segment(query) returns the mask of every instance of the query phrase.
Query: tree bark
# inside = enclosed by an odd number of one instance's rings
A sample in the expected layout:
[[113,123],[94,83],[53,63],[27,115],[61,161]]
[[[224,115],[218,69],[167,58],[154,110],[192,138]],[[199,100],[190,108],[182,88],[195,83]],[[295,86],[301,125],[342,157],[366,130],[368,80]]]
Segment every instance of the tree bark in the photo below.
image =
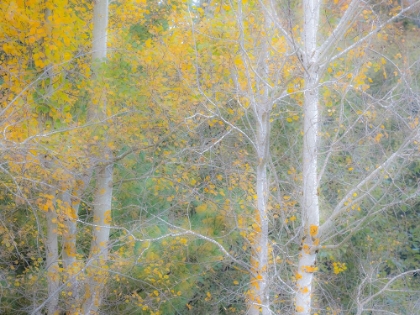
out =
[[89,260],[87,264],[88,274],[88,279],[86,287],[86,300],[84,304],[84,314],[96,313],[100,306],[103,294],[103,289],[107,278],[105,265],[108,259],[108,251],[109,229],[111,218],[111,206],[113,187],[112,188],[113,166],[109,165],[100,169],[97,175],[97,185],[94,200],[94,221],[93,236],[90,253]]
[[[107,279],[106,266],[108,258],[108,254],[109,228],[111,220],[111,213],[113,185],[112,183],[113,173],[113,164],[109,162],[112,158],[112,153],[104,146],[101,150],[105,161],[104,165],[99,165],[96,172],[96,184],[93,208],[94,224],[89,260],[86,265],[87,275],[85,290],[85,300],[83,304],[83,308],[84,314],[98,313],[103,296],[103,290]],[[107,38],[108,16],[108,0],[97,0],[94,7],[93,28],[93,67],[96,80],[98,77],[98,66],[107,60]],[[103,120],[106,116],[106,97],[104,95],[99,102],[99,108],[91,105],[89,109],[89,119],[96,119]]]
[[77,277],[78,270],[77,257],[77,221],[78,205],[73,205],[72,202],[69,190],[65,190],[62,195],[62,206],[65,210],[67,217],[64,223],[66,228],[65,233],[63,233],[62,244],[62,256],[65,281],[67,282],[66,289],[67,297],[66,301],[68,310],[72,312],[78,308],[79,292],[79,287]]
[[303,180],[302,221],[303,231],[301,247],[296,275],[295,313],[301,315],[310,315],[313,290],[313,274],[315,270],[316,255],[312,247],[319,241],[317,238],[319,223],[319,210],[317,172],[318,155],[317,151],[318,143],[318,134],[319,124],[318,115],[319,93],[318,89],[319,69],[317,57],[317,37],[319,21],[320,0],[304,0],[304,54],[303,58],[305,75],[304,106],[304,132],[303,155]]
[[269,191],[269,185],[267,173],[267,169],[269,137],[269,123],[266,118],[268,113],[262,115],[258,125],[257,133],[259,150],[258,148],[257,182],[256,184],[257,194],[257,204],[256,221],[253,225],[253,231],[255,234],[252,244],[251,264],[252,268],[251,283],[251,294],[249,314],[254,315],[262,314],[265,315],[271,314],[270,308],[268,281],[268,220],[267,211]]
[[[48,293],[47,314],[50,315],[54,315],[58,309],[59,299],[60,275],[58,260],[59,255],[58,250],[57,216],[57,214],[54,205],[55,201],[53,196],[55,195],[55,189],[51,189],[50,194],[52,204],[46,215],[47,221],[47,231],[46,254]],[[53,93],[54,89],[52,82],[53,82],[52,64],[48,64],[45,68],[45,72],[49,80],[46,90],[46,98],[50,98]],[[48,9],[45,10],[45,23],[47,30],[47,39],[50,39],[52,30],[50,21],[51,11]],[[47,166],[48,162],[41,156],[40,159],[42,164]]]
[[46,268],[47,272],[48,292],[47,315],[54,315],[58,309],[59,295],[60,280],[58,260],[58,245],[57,222],[57,215],[54,208],[49,208],[46,215],[47,219],[47,230],[46,253]]
[[269,75],[269,36],[271,27],[267,13],[264,9],[264,14],[262,27],[266,35],[256,47],[255,51],[258,56],[257,66],[258,72],[256,83],[255,90],[251,98],[256,100],[253,106],[254,113],[256,117],[256,139],[255,143],[257,156],[257,165],[256,169],[257,173],[256,187],[257,197],[257,209],[253,226],[253,232],[256,234],[252,241],[251,266],[252,266],[251,285],[251,292],[252,296],[249,311],[249,315],[267,315],[271,314],[270,308],[269,289],[269,272],[268,257],[269,253],[268,220],[269,182],[267,171],[270,151],[270,113],[272,108],[271,104],[269,87],[267,83]]

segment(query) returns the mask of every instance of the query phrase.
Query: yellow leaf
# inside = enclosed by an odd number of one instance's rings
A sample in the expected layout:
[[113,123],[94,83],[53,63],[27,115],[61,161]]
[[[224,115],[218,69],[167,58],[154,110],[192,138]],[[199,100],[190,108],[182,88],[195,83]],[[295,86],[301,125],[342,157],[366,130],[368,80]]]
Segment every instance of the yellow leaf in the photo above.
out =
[[310,235],[313,236],[317,235],[318,231],[318,225],[310,225]]
[[111,210],[107,210],[104,214],[104,224],[110,225],[109,224],[111,223],[112,219],[111,214]]
[[379,133],[375,136],[374,140],[377,144],[378,143],[380,142],[382,137],[383,137],[383,134]]
[[318,268],[314,266],[303,266],[302,269],[304,272],[309,273],[313,273],[318,270]]
[[145,43],[146,48],[150,48],[152,45],[152,41],[150,38],[146,40]]
[[202,204],[197,207],[196,208],[196,212],[200,214],[201,213],[205,212],[207,209],[207,204]]
[[261,227],[257,224],[253,223],[255,224],[252,224],[252,227],[254,231],[259,233],[260,231],[261,233]]
[[304,293],[304,294],[309,292],[309,291],[308,287],[305,287],[301,289],[301,292]]

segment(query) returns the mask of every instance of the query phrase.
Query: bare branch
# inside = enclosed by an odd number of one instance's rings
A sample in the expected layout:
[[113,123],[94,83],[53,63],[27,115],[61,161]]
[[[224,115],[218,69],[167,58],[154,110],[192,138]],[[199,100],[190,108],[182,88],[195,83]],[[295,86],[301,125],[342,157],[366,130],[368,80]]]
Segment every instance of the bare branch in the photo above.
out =
[[365,304],[366,304],[378,296],[385,292],[392,283],[401,278],[407,275],[420,272],[420,269],[413,269],[415,270],[410,270],[397,275],[391,278],[379,291],[360,302],[358,306],[358,310],[357,314],[360,315],[364,310],[363,308]]
[[[392,164],[402,153],[418,136],[418,129],[415,129],[402,145],[390,156],[380,165],[367,176],[346,194],[336,206],[333,211],[330,217],[321,225],[319,229],[319,233],[320,237],[324,236],[334,224],[334,220],[346,210],[350,205],[344,206],[344,204],[354,193],[362,191],[362,187],[368,183],[376,177],[380,172],[388,169]],[[357,200],[363,199],[369,191],[371,191],[372,187],[363,193]],[[379,184],[380,181],[375,182],[375,186]]]
[[354,20],[363,8],[362,4],[364,2],[360,0],[352,0],[348,8],[340,20],[340,21],[332,33],[326,41],[319,47],[317,52],[318,56],[318,60],[322,60],[328,52],[330,48],[342,39],[346,32],[352,25]]
[[380,31],[386,26],[392,22],[396,20],[406,13],[410,11],[416,7],[420,4],[420,1],[418,1],[404,9],[402,9],[399,13],[377,27],[372,29],[368,34],[360,39],[356,42],[341,51],[340,52],[324,62],[324,64],[329,63],[341,57],[351,50],[357,47],[364,42]]

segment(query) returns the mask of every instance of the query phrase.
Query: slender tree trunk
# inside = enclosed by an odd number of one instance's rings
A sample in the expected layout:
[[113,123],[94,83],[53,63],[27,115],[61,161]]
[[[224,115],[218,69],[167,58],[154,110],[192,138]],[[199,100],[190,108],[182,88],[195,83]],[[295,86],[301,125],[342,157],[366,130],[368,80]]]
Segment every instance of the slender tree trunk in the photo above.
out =
[[105,267],[108,259],[108,253],[109,227],[111,219],[111,206],[113,187],[112,189],[113,166],[109,165],[101,168],[97,175],[97,185],[94,200],[94,224],[93,235],[88,266],[88,280],[86,290],[87,298],[84,305],[84,314],[96,313],[100,305],[107,276]]
[[66,229],[62,239],[62,256],[65,281],[67,282],[66,289],[67,297],[66,301],[67,305],[67,309],[71,312],[78,308],[79,292],[79,288],[77,278],[78,269],[77,258],[76,238],[77,234],[77,213],[78,205],[76,208],[72,203],[71,196],[68,189],[62,193],[62,206],[68,211],[64,211],[68,214],[65,223]]
[[64,222],[66,228],[62,240],[62,256],[65,281],[67,282],[66,289],[67,296],[66,300],[67,306],[67,311],[72,314],[77,312],[80,308],[80,291],[81,287],[78,278],[81,266],[77,260],[77,221],[81,198],[82,193],[88,185],[93,174],[89,170],[82,178],[76,181],[73,189],[69,188],[62,193],[62,206],[65,210],[67,216]]
[[[51,189],[50,196],[52,204],[46,215],[47,223],[46,261],[47,266],[48,298],[49,300],[47,304],[47,315],[55,315],[58,309],[59,299],[60,275],[58,262],[59,252],[58,246],[57,215],[54,205],[55,201],[53,196],[55,195],[55,189]],[[46,97],[47,99],[51,97],[54,91],[53,83],[53,68],[52,64],[48,64],[45,68],[45,72],[49,80],[46,90]],[[52,31],[51,24],[49,20],[51,15],[51,10],[47,9],[45,11],[45,23],[47,30],[47,35],[46,39],[50,40]],[[41,164],[46,166],[48,169],[48,161],[45,160],[43,156],[40,157]],[[38,118],[42,121],[43,117]],[[41,125],[42,127],[44,122],[43,121]],[[44,40],[45,45],[47,44]]]
[[[97,168],[95,194],[93,207],[94,225],[89,260],[87,264],[87,276],[85,290],[85,301],[83,305],[83,310],[84,314],[88,314],[97,313],[100,307],[104,288],[107,278],[106,265],[108,258],[108,254],[109,228],[111,220],[111,209],[113,186],[112,180],[113,176],[113,164],[107,161],[112,160],[112,152],[104,147],[102,151],[105,160],[105,165],[101,165]],[[93,22],[93,65],[95,77],[98,78],[97,63],[101,63],[106,61],[107,49],[108,6],[108,0],[98,0],[95,2]],[[89,119],[101,119],[106,118],[106,98],[105,94],[100,101],[98,109],[92,106],[89,109]]]
[[[108,0],[94,0],[93,25],[93,35],[92,50],[93,48],[92,56],[93,62],[92,67],[93,69],[94,79],[97,79],[99,75],[99,71],[98,66],[102,63],[106,62],[107,56],[107,38],[108,16]],[[97,104],[100,106],[94,106],[92,102],[88,109],[88,119],[101,119],[101,106],[103,111],[106,105],[106,101],[104,98]]]
[[251,292],[249,315],[255,315],[261,314],[266,315],[271,314],[269,307],[268,268],[268,220],[267,211],[269,191],[269,186],[267,174],[267,169],[269,137],[269,123],[266,118],[268,113],[262,115],[257,131],[258,142],[259,148],[257,172],[257,206],[256,221],[253,225],[255,236],[252,243],[252,249],[251,264],[253,268],[251,278]]
[[258,161],[257,162],[257,179],[256,183],[257,203],[256,221],[253,226],[255,235],[252,244],[251,265],[253,269],[251,277],[251,287],[252,299],[250,299],[251,304],[248,313],[251,315],[267,315],[271,314],[270,308],[269,289],[269,281],[268,250],[269,246],[268,231],[268,209],[269,183],[267,171],[269,158],[270,134],[270,113],[272,107],[270,101],[269,88],[267,84],[267,79],[269,75],[268,62],[269,64],[269,35],[271,27],[269,19],[265,14],[263,24],[264,30],[267,35],[261,41],[256,50],[259,57],[258,62],[258,77],[256,81],[256,86],[254,110],[256,118],[256,148]]
[[47,315],[54,315],[58,309],[60,280],[58,260],[58,247],[57,224],[57,215],[54,209],[50,208],[46,214],[47,220],[47,233],[46,252],[46,256],[48,291],[48,296],[49,300],[47,304]]
[[297,283],[295,300],[296,314],[301,314],[310,315],[313,290],[313,274],[315,270],[316,254],[313,250],[313,246],[318,242],[317,238],[319,223],[319,209],[317,175],[317,165],[318,157],[317,153],[319,120],[318,119],[318,105],[319,101],[318,80],[317,38],[319,19],[320,0],[304,0],[304,65],[305,71],[304,110],[304,132],[303,155],[303,187],[302,218],[303,232],[301,250],[299,255],[298,270],[296,274]]

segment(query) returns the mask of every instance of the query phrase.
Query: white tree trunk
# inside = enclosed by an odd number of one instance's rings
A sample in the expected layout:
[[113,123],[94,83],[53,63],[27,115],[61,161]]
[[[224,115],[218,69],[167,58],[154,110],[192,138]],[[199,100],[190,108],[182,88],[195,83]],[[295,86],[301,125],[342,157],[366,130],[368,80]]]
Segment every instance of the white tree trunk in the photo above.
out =
[[78,271],[77,260],[77,249],[76,245],[77,227],[77,208],[72,205],[71,195],[67,189],[62,195],[62,206],[68,208],[68,211],[74,211],[74,218],[72,215],[65,220],[66,231],[63,235],[62,242],[62,256],[63,264],[66,280],[70,285],[66,285],[67,299],[66,301],[69,309],[74,310],[78,308],[79,292],[78,283],[76,275]]
[[268,238],[268,212],[269,183],[267,171],[269,156],[269,147],[270,125],[269,119],[270,107],[267,102],[254,104],[257,117],[257,137],[256,142],[258,159],[256,188],[257,194],[257,209],[252,227],[255,235],[251,242],[252,246],[251,259],[252,274],[250,284],[251,284],[249,300],[248,315],[258,315],[260,314],[267,315],[271,314],[269,297],[268,254],[269,241]]
[[60,277],[59,273],[58,256],[58,248],[57,225],[57,215],[54,209],[49,209],[46,215],[47,219],[47,231],[46,252],[47,276],[48,288],[48,292],[47,315],[54,315],[58,308],[59,296]]
[[64,222],[66,228],[62,238],[62,254],[63,266],[67,283],[66,286],[67,297],[66,301],[67,305],[67,311],[74,314],[80,307],[80,291],[81,287],[77,277],[80,271],[80,265],[77,260],[77,222],[82,193],[88,185],[93,174],[89,171],[75,183],[73,189],[67,189],[62,194],[62,207],[65,207],[69,215]]
[[[255,142],[257,157],[257,179],[256,183],[257,201],[257,210],[255,221],[256,235],[253,242],[251,258],[252,271],[251,286],[251,292],[253,295],[249,311],[249,315],[267,315],[271,314],[270,308],[269,289],[269,270],[268,257],[269,253],[268,222],[269,181],[267,172],[270,150],[270,113],[272,108],[271,104],[269,87],[267,83],[269,75],[269,35],[267,35],[255,48],[256,55],[258,55],[258,65],[257,63],[258,75],[256,81],[256,89],[251,98],[256,100],[253,106],[254,113],[256,117],[256,142]],[[267,13],[264,9],[264,29],[266,33],[270,34],[271,26]]]
[[[46,214],[47,222],[47,231],[46,254],[48,292],[47,315],[54,315],[58,309],[59,299],[59,295],[60,277],[58,261],[58,244],[57,221],[57,214],[55,208],[51,207]],[[53,80],[52,65],[48,64],[45,68],[45,72],[49,80],[49,82],[46,90],[47,92],[46,97],[49,98],[53,93],[54,89],[52,84]],[[51,14],[51,10],[47,9],[45,11],[45,22],[47,30],[47,38],[51,38],[51,25],[49,21]],[[48,164],[41,155],[41,164],[48,165]],[[54,189],[51,189],[51,195],[52,197],[55,193]],[[53,204],[54,200],[52,200]]]
[[252,251],[251,264],[253,268],[252,272],[251,287],[251,293],[253,296],[250,307],[249,314],[254,315],[262,314],[267,315],[271,314],[270,308],[268,280],[268,217],[267,215],[268,207],[269,185],[267,172],[269,137],[269,123],[268,118],[269,112],[264,108],[260,110],[264,113],[259,118],[257,132],[258,159],[257,172],[257,181],[256,185],[257,193],[257,210],[255,226],[255,231],[256,235],[253,244]]
[[[107,55],[107,38],[108,16],[108,0],[94,0],[93,27],[93,40],[92,44],[93,72],[95,77],[99,76],[98,75],[98,65],[101,63],[106,61]],[[91,105],[88,110],[89,111],[88,115],[89,119],[99,118],[98,115],[100,113],[100,109],[96,107]]]
[[[84,314],[98,313],[103,295],[104,286],[107,279],[107,274],[105,266],[108,258],[108,246],[111,217],[111,209],[113,186],[112,182],[113,174],[113,166],[111,162],[106,162],[112,158],[111,151],[104,148],[102,150],[106,165],[102,165],[97,169],[95,194],[93,208],[93,232],[89,260],[87,264],[87,276],[85,290],[85,301],[83,305],[83,310]],[[98,76],[97,65],[106,61],[107,51],[108,4],[108,0],[97,0],[94,7],[93,28],[93,66],[96,79]],[[106,98],[104,95],[99,104],[99,108],[90,107],[89,118],[102,120],[105,116],[106,108]]]
[[86,289],[86,300],[84,304],[84,314],[96,313],[100,305],[103,293],[103,289],[107,278],[105,266],[108,258],[108,253],[109,227],[111,219],[111,205],[113,188],[112,184],[113,170],[113,166],[109,165],[100,169],[96,177],[97,183],[94,200],[94,221],[93,236],[90,253],[89,261],[87,265],[88,269],[88,279]]
[[97,185],[94,198],[94,217],[93,221],[95,226],[93,233],[93,238],[91,246],[91,257],[101,260],[106,261],[108,257],[108,245],[111,216],[111,207],[113,188],[113,165],[109,165],[100,169],[96,177],[97,181]]
[[311,309],[311,303],[313,292],[313,273],[315,270],[316,255],[312,248],[317,238],[319,223],[319,204],[318,197],[317,168],[318,156],[317,152],[319,123],[318,114],[319,93],[318,89],[319,69],[317,57],[317,37],[319,20],[320,0],[304,0],[304,56],[303,56],[305,72],[304,109],[304,133],[303,156],[303,185],[302,218],[303,233],[298,265],[298,270],[296,274],[297,283],[295,300],[296,314],[301,314],[310,315]]

